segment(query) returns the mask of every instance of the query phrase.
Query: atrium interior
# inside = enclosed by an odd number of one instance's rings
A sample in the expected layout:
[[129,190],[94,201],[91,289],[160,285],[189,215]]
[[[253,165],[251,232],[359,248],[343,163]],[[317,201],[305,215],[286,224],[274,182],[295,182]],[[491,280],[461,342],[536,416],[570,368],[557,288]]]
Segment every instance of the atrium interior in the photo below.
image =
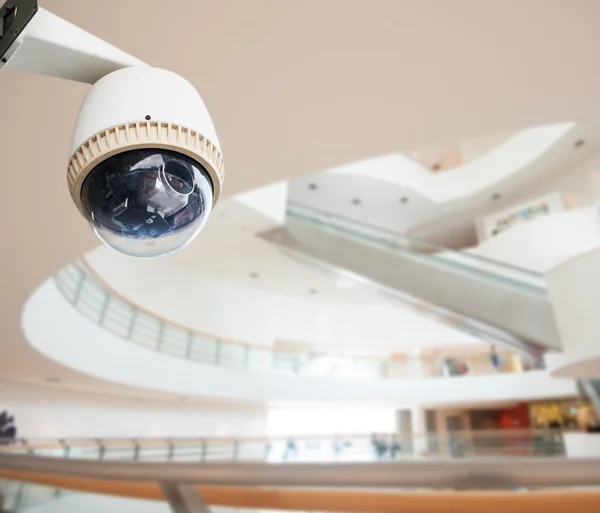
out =
[[[84,220],[71,200],[65,179],[72,128],[91,85],[0,66],[0,152],[5,186],[2,266],[0,365],[0,513],[198,513],[266,510],[405,513],[489,511],[600,512],[600,288],[594,285],[600,274],[600,75],[593,50],[600,45],[600,3],[591,1],[361,0],[171,0],[44,1],[43,8],[150,64],[183,75],[202,95],[220,137],[195,134],[217,156],[219,183],[207,172],[215,198],[205,203],[209,216],[196,238],[179,251],[152,259],[127,256],[102,243],[97,216]],[[133,126],[138,135],[151,125],[149,115]],[[149,224],[165,221],[149,206]]]

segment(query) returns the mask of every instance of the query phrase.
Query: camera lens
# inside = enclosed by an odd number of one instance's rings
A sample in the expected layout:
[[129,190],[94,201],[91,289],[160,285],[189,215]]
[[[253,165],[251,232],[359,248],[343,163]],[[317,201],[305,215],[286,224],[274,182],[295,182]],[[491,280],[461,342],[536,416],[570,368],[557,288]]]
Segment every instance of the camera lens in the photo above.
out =
[[81,198],[83,206],[97,235],[109,246],[123,254],[139,257],[151,257],[169,254],[181,248],[191,241],[203,227],[212,208],[213,189],[211,180],[205,168],[192,158],[174,151],[159,149],[136,149],[115,155],[102,162],[89,173],[82,186]]
[[171,189],[173,193],[187,195],[191,193],[193,189],[193,175],[190,169],[182,162],[179,160],[173,159],[167,161],[164,166],[162,176],[165,182],[167,189]]

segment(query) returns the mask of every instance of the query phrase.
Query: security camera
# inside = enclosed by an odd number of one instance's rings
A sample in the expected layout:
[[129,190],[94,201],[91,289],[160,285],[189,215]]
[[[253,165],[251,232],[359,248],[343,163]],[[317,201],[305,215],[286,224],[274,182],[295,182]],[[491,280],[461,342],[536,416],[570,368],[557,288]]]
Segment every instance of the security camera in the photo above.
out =
[[194,238],[203,227],[220,193],[223,176],[223,161],[214,127],[204,103],[192,85],[180,76],[165,70],[143,66],[135,66],[114,71],[95,83],[83,103],[75,126],[68,168],[68,183],[73,200],[83,215],[89,220],[100,239],[119,252],[134,256],[154,256],[168,254],[181,248]]
[[170,71],[151,67],[129,55],[39,7],[36,0],[8,0],[0,9],[0,66],[49,75],[93,84],[81,107],[74,129],[67,172],[68,185],[73,200],[80,212],[91,224],[96,234],[105,244],[123,254],[138,257],[151,257],[169,254],[182,248],[196,236],[205,224],[220,195],[224,177],[224,164],[215,128],[203,100],[192,85],[182,77]]

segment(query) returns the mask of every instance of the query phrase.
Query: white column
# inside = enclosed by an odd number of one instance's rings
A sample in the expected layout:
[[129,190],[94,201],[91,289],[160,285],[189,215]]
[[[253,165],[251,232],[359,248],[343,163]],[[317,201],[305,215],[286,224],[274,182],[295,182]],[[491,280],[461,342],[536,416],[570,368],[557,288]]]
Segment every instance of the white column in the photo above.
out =
[[407,367],[407,373],[408,377],[413,378],[419,378],[423,377],[423,372],[421,360],[421,354],[420,349],[416,348],[408,352]]
[[413,440],[413,449],[414,455],[418,457],[426,454],[428,449],[428,444],[426,436],[427,434],[426,413],[424,407],[417,405],[411,406],[411,424]]

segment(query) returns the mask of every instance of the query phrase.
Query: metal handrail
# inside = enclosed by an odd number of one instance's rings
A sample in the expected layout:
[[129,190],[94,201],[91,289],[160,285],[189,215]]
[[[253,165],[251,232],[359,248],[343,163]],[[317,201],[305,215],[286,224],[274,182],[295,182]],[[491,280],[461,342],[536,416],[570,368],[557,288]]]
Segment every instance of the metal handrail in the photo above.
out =
[[[381,459],[402,459],[416,455],[439,458],[494,455],[513,456],[560,456],[564,454],[564,443],[561,431],[543,429],[539,430],[504,430],[456,431],[442,437],[431,433],[404,436],[394,433],[384,433],[375,435],[357,434],[335,435],[310,435],[264,438],[218,437],[153,439],[129,438],[61,439],[57,441],[18,439],[7,445],[0,445],[0,454],[20,453],[31,455],[58,455],[75,459],[94,457],[100,459],[127,459],[146,458],[173,461],[180,457],[203,461],[218,459],[264,461],[283,461],[290,459],[334,461],[365,461]],[[378,444],[384,444],[382,453]],[[288,445],[293,442],[293,448]]]
[[[362,433],[352,433],[344,435],[320,434],[316,433],[299,435],[249,436],[215,436],[164,438],[127,437],[73,438],[64,437],[59,439],[37,439],[19,438],[6,445],[0,445],[0,452],[17,450],[20,446],[34,451],[41,448],[58,448],[67,445],[80,447],[87,446],[97,446],[100,442],[112,447],[118,445],[130,446],[136,444],[151,446],[163,446],[172,442],[177,445],[196,444],[203,441],[208,443],[221,444],[225,442],[249,443],[253,442],[270,443],[285,442],[293,438],[308,442],[326,440],[331,442],[345,438],[351,438],[355,440],[371,440],[374,434]],[[391,438],[398,440],[412,440],[425,439],[433,437],[440,441],[459,438],[466,439],[473,439],[494,437],[500,440],[511,440],[549,435],[561,435],[565,433],[582,432],[577,429],[564,429],[544,428],[526,429],[509,429],[457,430],[443,436],[431,433],[416,433],[409,435],[402,435],[398,433],[388,432],[377,433],[376,436]]]
[[[149,349],[173,356],[206,364],[238,369],[258,371],[273,371],[312,375],[335,375],[345,377],[384,378],[402,378],[413,377],[408,375],[408,363],[386,356],[354,356],[337,354],[325,351],[301,353],[274,349],[213,336],[170,322],[132,303],[111,289],[82,261],[76,261],[59,271],[53,279],[66,300],[89,319],[119,337]],[[334,367],[333,371],[324,373],[315,370],[315,365],[324,364]],[[435,365],[436,371],[447,357],[441,358]]]
[[455,488],[490,488],[584,486],[600,486],[600,459],[564,459],[552,465],[542,459],[524,458],[507,459],[501,458],[442,460],[425,460],[367,463],[334,463],[322,464],[298,463],[278,464],[241,462],[204,464],[175,462],[171,463],[111,461],[94,461],[10,454],[0,454],[0,468],[12,470],[100,479],[111,481],[147,481],[226,486],[260,486],[330,488],[377,488],[420,487],[450,489]]
[[[438,244],[418,237],[412,236],[383,227],[378,226],[368,222],[347,217],[340,214],[329,212],[325,210],[303,204],[292,200],[288,200],[288,205],[317,213],[328,218],[336,218],[349,223],[359,226],[363,226],[372,230],[387,234],[392,237],[405,240],[411,245],[428,247],[440,252],[460,253],[457,251],[446,248]],[[534,278],[543,278],[542,274],[532,270],[523,268],[482,255],[476,255],[468,253],[460,252],[461,256],[477,261],[482,261],[498,267],[517,272],[524,275],[528,275]]]
[[[357,489],[311,489],[291,487],[261,487],[192,485],[165,483],[110,481],[16,471],[4,471],[0,470],[0,475],[9,474],[17,486],[16,499],[11,505],[15,511],[40,503],[40,497],[35,497],[35,488],[46,492],[46,500],[59,497],[63,489],[89,493],[152,500],[168,500],[174,511],[211,511],[206,506],[223,506],[236,509],[231,511],[253,511],[257,509],[277,510],[316,511],[367,513],[374,511],[384,511],[388,513],[404,513],[408,511],[418,511],[422,513],[438,513],[442,510],[448,513],[463,513],[467,511],[530,513],[534,511],[543,511],[547,513],[562,513],[568,510],[573,510],[583,513],[597,513],[600,494],[596,489],[566,488],[561,490],[553,489],[515,490],[477,491],[465,491],[464,488],[424,492],[423,490]],[[32,489],[32,501],[28,501],[28,489]],[[42,486],[31,486],[24,483],[35,483]],[[248,510],[237,508],[253,508]]]

